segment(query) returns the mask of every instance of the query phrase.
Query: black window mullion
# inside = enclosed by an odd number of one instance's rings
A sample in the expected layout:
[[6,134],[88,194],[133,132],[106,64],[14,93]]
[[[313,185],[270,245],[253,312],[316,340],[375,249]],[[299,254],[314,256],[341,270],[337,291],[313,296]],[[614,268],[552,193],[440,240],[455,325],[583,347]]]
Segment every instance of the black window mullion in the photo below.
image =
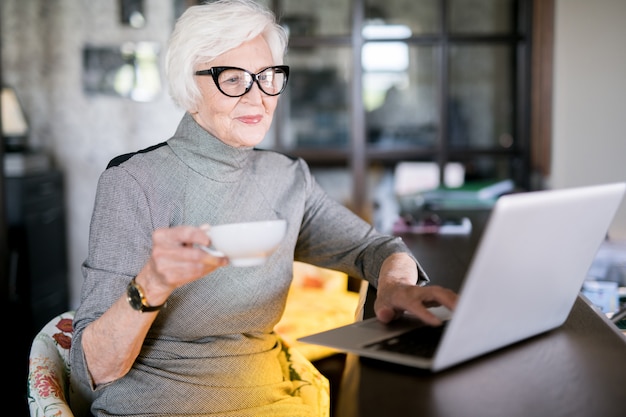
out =
[[449,137],[448,133],[449,119],[449,27],[447,19],[448,9],[448,0],[442,0],[440,3],[440,34],[441,38],[439,45],[439,62],[441,73],[439,79],[439,103],[440,125],[437,146],[438,149],[436,159],[439,166],[440,185],[445,183],[445,165],[447,164],[449,156]]
[[516,172],[512,175],[516,183],[523,189],[531,189],[530,176],[531,167],[530,162],[530,121],[531,59],[532,49],[531,45],[532,21],[532,1],[520,0],[515,2],[515,27],[521,38],[515,49],[517,59],[513,66],[516,72],[514,89],[512,89],[516,95],[514,102],[515,110],[514,128],[515,150],[519,154]]

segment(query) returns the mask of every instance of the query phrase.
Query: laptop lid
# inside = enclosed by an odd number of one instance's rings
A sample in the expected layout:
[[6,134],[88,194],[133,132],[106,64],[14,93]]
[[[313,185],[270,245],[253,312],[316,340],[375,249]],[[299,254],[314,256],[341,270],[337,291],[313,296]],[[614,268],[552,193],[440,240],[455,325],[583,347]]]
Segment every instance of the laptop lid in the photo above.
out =
[[420,326],[410,319],[384,326],[374,318],[300,339],[304,342],[319,344],[387,361],[438,371],[557,327],[564,323],[576,299],[590,266],[626,191],[626,182],[584,187],[513,194],[500,197],[494,207],[459,292],[459,302],[447,325],[440,343],[432,359],[367,348],[373,342],[397,335]]

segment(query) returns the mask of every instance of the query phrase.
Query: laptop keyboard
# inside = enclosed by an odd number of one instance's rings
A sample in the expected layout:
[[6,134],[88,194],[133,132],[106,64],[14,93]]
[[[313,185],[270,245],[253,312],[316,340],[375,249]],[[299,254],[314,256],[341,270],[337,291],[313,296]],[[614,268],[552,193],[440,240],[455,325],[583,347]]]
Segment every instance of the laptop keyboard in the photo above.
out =
[[372,349],[400,353],[413,356],[428,358],[432,358],[436,350],[444,330],[446,322],[444,325],[437,327],[426,326],[417,328],[397,336],[370,344],[365,347]]

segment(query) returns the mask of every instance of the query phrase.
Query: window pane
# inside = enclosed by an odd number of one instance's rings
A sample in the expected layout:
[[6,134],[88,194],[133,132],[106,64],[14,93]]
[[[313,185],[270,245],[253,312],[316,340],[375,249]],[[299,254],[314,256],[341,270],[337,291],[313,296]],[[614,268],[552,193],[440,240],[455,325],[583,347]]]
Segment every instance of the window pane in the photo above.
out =
[[284,116],[284,147],[288,149],[296,147],[303,148],[312,148],[324,147],[345,148],[349,142],[350,111],[349,106],[350,82],[352,78],[351,53],[349,48],[316,48],[311,50],[295,49],[288,54],[286,63],[291,66],[289,81],[282,100]]
[[455,46],[450,48],[450,71],[448,112],[449,110],[449,142],[454,147],[464,147],[469,146],[477,148],[494,147],[509,148],[513,146],[512,122],[514,106],[514,98],[511,88],[512,82],[511,51],[509,46]]
[[456,33],[509,33],[514,31],[514,0],[449,0],[449,18],[448,20],[451,32]]
[[436,49],[430,46],[422,47],[412,46],[398,42],[378,42],[374,43],[366,43],[363,48],[363,92],[368,140],[372,147],[388,148],[393,147],[420,146],[429,147],[435,145],[439,124],[437,90],[440,72],[436,59]]
[[413,35],[428,33],[440,32],[440,15],[439,0],[387,0],[383,2],[379,0],[367,0],[365,3],[365,17],[366,23],[373,24],[402,25],[408,27]]
[[331,0],[299,1],[286,0],[281,2],[281,14],[280,23],[287,27],[291,36],[346,35],[350,33],[351,24],[350,1]]

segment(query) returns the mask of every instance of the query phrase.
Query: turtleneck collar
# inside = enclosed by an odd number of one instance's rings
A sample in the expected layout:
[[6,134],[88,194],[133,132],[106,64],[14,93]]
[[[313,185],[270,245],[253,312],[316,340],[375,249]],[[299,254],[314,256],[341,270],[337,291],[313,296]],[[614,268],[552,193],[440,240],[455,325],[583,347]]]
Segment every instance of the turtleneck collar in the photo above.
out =
[[252,154],[253,148],[249,147],[236,148],[226,144],[203,129],[193,118],[190,113],[185,113],[174,136],[167,142],[173,151],[183,163],[193,170],[204,176],[220,182],[232,182],[238,179]]

